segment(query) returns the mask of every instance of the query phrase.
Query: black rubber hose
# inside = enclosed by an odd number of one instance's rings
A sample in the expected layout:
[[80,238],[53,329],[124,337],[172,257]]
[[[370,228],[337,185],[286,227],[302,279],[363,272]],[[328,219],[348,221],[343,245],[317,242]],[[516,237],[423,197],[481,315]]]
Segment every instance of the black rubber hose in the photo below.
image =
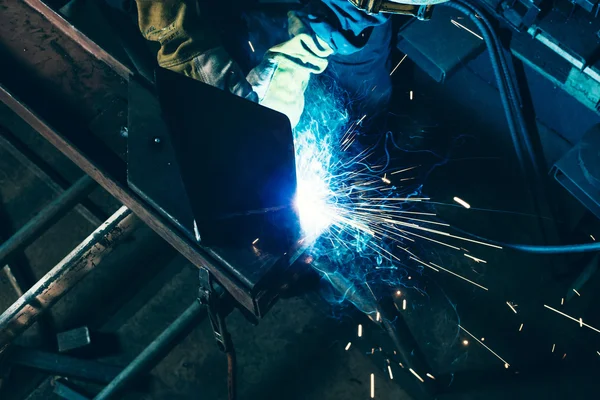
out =
[[480,16],[475,18],[486,26],[489,32],[495,48],[506,86],[509,99],[513,107],[513,117],[521,132],[520,138],[526,150],[533,169],[535,180],[541,180],[541,171],[543,164],[538,158],[535,151],[528,132],[522,110],[522,106],[520,98],[518,94],[512,74],[512,70],[509,66],[509,61],[505,56],[502,44],[492,25],[489,20],[476,6],[467,0],[455,0],[455,2],[464,6],[470,9],[472,13]]
[[493,35],[487,24],[481,19],[477,18],[475,10],[470,6],[456,0],[441,4],[452,8],[466,15],[478,28],[486,44],[496,79],[501,100],[506,116],[507,121],[513,144],[521,170],[526,175],[527,169],[523,155],[523,151],[513,112],[513,108],[510,102],[510,98],[507,92],[509,90],[506,83],[504,71],[499,60],[499,56],[495,40],[493,39]]

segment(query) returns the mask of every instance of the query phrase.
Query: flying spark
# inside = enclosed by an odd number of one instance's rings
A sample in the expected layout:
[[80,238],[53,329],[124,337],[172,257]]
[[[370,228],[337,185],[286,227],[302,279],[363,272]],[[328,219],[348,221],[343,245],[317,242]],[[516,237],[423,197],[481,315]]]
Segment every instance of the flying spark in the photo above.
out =
[[478,287],[487,291],[488,291],[488,288],[485,287],[462,276],[456,273],[446,269],[436,264],[432,263],[431,264],[438,268],[447,272],[468,282]]
[[486,345],[482,342],[480,341],[468,331],[463,327],[460,325],[457,326],[474,339],[484,347],[495,356],[505,364],[505,368],[509,368],[507,367],[511,365],[507,362],[491,349]]
[[252,41],[248,41],[248,43],[250,47],[252,52],[253,52],[254,54],[255,50],[251,42]]
[[376,314],[376,321],[380,322],[379,321],[381,320],[381,316],[379,311],[377,311]]
[[409,97],[412,102],[413,99],[413,93],[412,89],[409,93]]
[[256,245],[259,241],[259,238],[256,238],[252,243],[252,245]]
[[564,305],[564,298],[561,298],[561,305]]
[[358,326],[358,331],[357,335],[358,337],[362,337],[363,332],[362,327],[362,326],[360,323]]
[[544,307],[549,309],[561,315],[574,321],[579,323],[581,325],[600,333],[600,330],[591,326],[591,325],[582,322],[581,317],[579,320],[562,312],[551,307],[547,305],[544,305]]
[[393,375],[392,370],[390,365],[387,366],[388,370],[388,372],[391,380],[392,379],[393,381]]
[[409,371],[419,380],[423,383],[424,383],[423,377],[422,379],[412,368],[409,368]]
[[483,40],[483,37],[473,31],[469,29],[463,25],[454,20],[451,20],[451,23],[457,27],[461,29],[463,29],[475,36],[481,40]]
[[406,53],[403,57],[391,72],[390,75],[391,77],[399,66],[400,66],[407,56],[407,55]]
[[524,324],[522,322],[519,328],[519,332],[521,332],[523,328]]
[[346,352],[347,351],[349,350],[351,346],[351,342],[348,342],[348,343],[345,348]]
[[373,372],[370,376],[370,394],[371,398],[375,398],[375,378]]
[[405,298],[404,300],[403,298],[402,309],[405,310],[406,310],[407,303]]
[[572,289],[573,291],[574,293],[575,291],[575,294],[579,295],[577,296],[581,296],[581,295],[576,289]]
[[556,344],[553,344],[552,349],[552,351],[550,352],[554,353]]
[[596,241],[595,237],[594,236],[590,234],[590,238],[594,241]]
[[429,373],[428,373],[425,375],[431,379],[435,380],[435,377]]
[[[397,174],[412,170],[421,166],[413,166],[411,167],[405,168],[401,170],[397,171],[391,173],[391,175]],[[430,200],[427,198],[423,200]]]
[[487,263],[487,261],[475,257],[465,253],[464,256],[474,260],[475,262],[480,263]]
[[464,208],[469,209],[471,208],[470,204],[458,197],[454,197],[453,200],[464,207]]
[[467,346],[469,344],[468,340],[464,339],[466,340],[463,340],[462,344],[465,346]]
[[512,303],[507,301],[506,303],[515,314],[517,314],[517,311],[515,307]]

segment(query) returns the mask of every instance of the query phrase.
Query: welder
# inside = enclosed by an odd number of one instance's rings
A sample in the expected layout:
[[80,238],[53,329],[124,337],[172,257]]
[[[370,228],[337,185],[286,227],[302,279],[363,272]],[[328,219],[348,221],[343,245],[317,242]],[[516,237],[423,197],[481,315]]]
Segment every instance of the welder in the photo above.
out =
[[[343,89],[353,102],[360,104],[361,112],[372,117],[386,109],[391,93],[391,81],[389,73],[392,29],[390,18],[385,13],[374,13],[373,3],[377,3],[382,12],[394,9],[394,3],[405,3],[404,7],[418,9],[420,5],[439,3],[446,0],[409,0],[379,1],[343,0],[313,0],[301,9],[288,12],[288,27],[289,39],[271,48],[265,55],[263,61],[246,76],[221,43],[219,36],[211,25],[212,16],[193,0],[137,0],[139,28],[146,39],[161,43],[157,58],[159,65],[230,92],[281,112],[288,116],[293,127],[299,121],[304,105],[304,92],[312,75],[321,74],[327,67],[335,77],[337,85]],[[357,8],[363,3],[372,7],[362,7],[371,12]]]

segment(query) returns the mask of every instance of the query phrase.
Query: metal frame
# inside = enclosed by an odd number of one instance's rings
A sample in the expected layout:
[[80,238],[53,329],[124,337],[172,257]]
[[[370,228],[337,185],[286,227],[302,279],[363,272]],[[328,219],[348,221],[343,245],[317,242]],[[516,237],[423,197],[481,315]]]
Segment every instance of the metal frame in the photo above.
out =
[[0,85],[0,100],[10,107],[13,111],[79,167],[115,198],[127,207],[160,236],[170,244],[193,264],[200,268],[207,268],[235,299],[241,305],[253,314],[257,314],[257,307],[251,293],[234,278],[225,272],[198,246],[177,229],[170,224],[167,220],[135,194],[123,183],[115,179],[99,165],[95,163],[75,145],[44,121],[28,107],[11,94],[6,88]]

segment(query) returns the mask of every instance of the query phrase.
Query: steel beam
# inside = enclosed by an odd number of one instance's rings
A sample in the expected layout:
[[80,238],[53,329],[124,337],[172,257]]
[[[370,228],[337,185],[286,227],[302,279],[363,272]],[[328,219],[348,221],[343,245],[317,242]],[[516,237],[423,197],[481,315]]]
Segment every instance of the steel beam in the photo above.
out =
[[0,354],[4,351],[9,344],[37,320],[41,313],[48,309],[67,293],[70,289],[98,265],[102,259],[113,251],[119,241],[129,235],[138,226],[138,221],[126,207],[122,207],[99,227],[12,305],[0,317]]
[[124,79],[128,80],[133,73],[130,69],[106,51],[87,36],[80,31],[62,16],[51,8],[41,0],[24,0],[24,2],[45,17],[50,23],[78,44],[86,51],[109,66]]

